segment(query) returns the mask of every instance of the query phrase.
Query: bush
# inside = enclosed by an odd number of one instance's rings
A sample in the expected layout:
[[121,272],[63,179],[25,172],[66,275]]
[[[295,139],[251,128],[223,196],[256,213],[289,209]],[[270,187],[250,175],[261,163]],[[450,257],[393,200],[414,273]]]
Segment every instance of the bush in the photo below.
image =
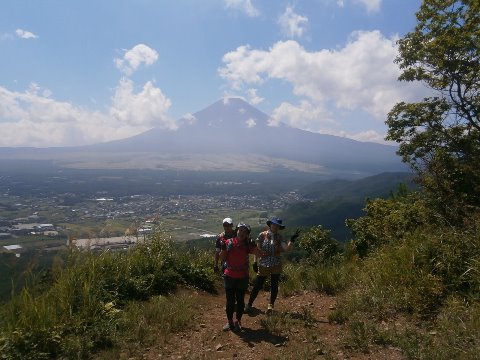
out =
[[289,296],[306,289],[316,291],[330,295],[334,295],[339,293],[344,290],[349,286],[352,279],[351,273],[356,270],[356,264],[352,262],[348,263],[344,262],[343,257],[339,256],[327,263],[312,264],[307,261],[302,262],[298,264],[293,263],[289,263],[284,266],[284,270],[281,279],[281,284],[280,291],[283,296]]
[[308,261],[312,263],[323,263],[330,262],[334,257],[340,253],[340,246],[338,242],[331,237],[331,231],[325,229],[321,226],[317,226],[311,228],[300,237],[299,243],[299,247],[306,251]]
[[213,290],[214,279],[204,253],[190,252],[187,257],[184,252],[177,251],[172,243],[157,236],[149,243],[141,244],[127,253],[108,251],[98,254],[71,249],[66,256],[66,268],[55,268],[52,287],[39,291],[34,281],[19,294],[1,308],[0,326],[0,359],[33,358],[50,358],[65,355],[83,358],[98,350],[112,346],[119,323],[119,314],[125,305],[134,300],[147,300],[154,296],[167,294],[176,288],[179,284],[207,290]]
[[429,338],[423,350],[426,359],[477,359],[480,352],[480,305],[478,302],[474,303],[469,303],[455,297],[451,297],[448,301],[445,307],[439,315],[436,321],[436,330],[429,333]]
[[[368,214],[368,219],[359,219],[356,223],[358,233],[362,234],[361,240],[367,239],[366,235],[377,235],[375,246],[369,246],[368,256],[360,260],[357,270],[352,272],[353,276],[352,285],[339,302],[338,310],[332,316],[332,321],[345,322],[351,334],[346,338],[351,346],[366,350],[369,343],[376,343],[383,338],[401,347],[408,358],[417,359],[425,359],[476,358],[479,350],[478,340],[480,325],[478,320],[480,293],[480,234],[478,225],[473,222],[466,223],[462,228],[420,222],[416,225],[410,219],[403,224],[409,224],[403,231],[402,219],[395,224],[388,223],[383,216],[392,216],[392,202],[376,202],[377,210]],[[378,330],[378,321],[385,323],[402,317],[408,323],[421,324],[421,327],[407,325],[404,329],[386,333]],[[432,215],[425,209],[424,220]],[[380,204],[386,204],[387,210],[381,208]],[[385,237],[381,239],[382,227]],[[391,235],[396,233],[398,236],[394,239]]]
[[411,193],[403,196],[395,197],[388,199],[377,199],[368,201],[364,210],[366,215],[358,219],[350,219],[346,221],[347,225],[352,231],[354,235],[351,245],[358,255],[363,258],[373,251],[384,245],[398,242],[405,236],[419,227],[429,224],[433,225],[437,222],[433,214],[430,212],[427,204],[418,193]]
[[343,258],[339,258],[339,260],[330,264],[324,265],[320,264],[312,269],[308,277],[311,289],[322,292],[328,295],[335,295],[346,289],[350,284],[352,278],[351,273],[355,266],[353,263],[342,262]]

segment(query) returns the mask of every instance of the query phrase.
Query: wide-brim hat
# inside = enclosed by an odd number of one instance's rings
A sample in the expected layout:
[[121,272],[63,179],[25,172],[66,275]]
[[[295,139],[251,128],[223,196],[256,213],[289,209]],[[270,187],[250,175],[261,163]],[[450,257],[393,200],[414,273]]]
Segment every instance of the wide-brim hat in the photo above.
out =
[[282,224],[282,220],[277,217],[272,217],[271,219],[266,222],[266,223],[270,228],[271,224],[275,224],[279,226],[281,230],[282,229],[286,228],[284,227],[286,226]]

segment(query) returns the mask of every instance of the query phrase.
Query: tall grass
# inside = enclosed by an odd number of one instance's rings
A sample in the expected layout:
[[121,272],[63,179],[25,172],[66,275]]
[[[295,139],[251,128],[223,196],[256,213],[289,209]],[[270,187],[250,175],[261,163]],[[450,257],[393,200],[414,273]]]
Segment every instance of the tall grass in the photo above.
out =
[[192,323],[195,314],[192,306],[194,302],[194,298],[184,295],[169,297],[160,295],[151,298],[149,302],[131,302],[125,307],[121,316],[120,327],[130,342],[137,343],[141,345],[151,345],[154,341],[165,340],[171,333],[182,329]]
[[346,262],[342,257],[338,257],[335,261],[331,261],[324,263],[312,264],[308,261],[297,263],[289,263],[285,265],[281,281],[280,292],[282,296],[290,296],[304,290],[310,290],[329,295],[335,295],[345,290],[349,285],[352,280],[351,272],[356,268],[355,262]]
[[445,229],[421,229],[406,236],[397,243],[382,247],[371,256],[365,259],[359,272],[355,274],[355,285],[351,292],[350,300],[355,304],[351,307],[361,311],[373,312],[378,319],[387,318],[399,313],[410,314],[425,318],[433,317],[441,310],[447,297],[455,295],[474,300],[478,300],[480,295],[479,278],[475,275],[479,270],[478,266],[480,259],[480,242],[476,234]]
[[[309,256],[298,263],[290,263],[285,266],[280,289],[282,295],[288,296],[307,289],[330,295],[337,295],[337,308],[329,314],[329,320],[342,325],[344,329],[343,343],[346,348],[367,352],[378,346],[394,346],[401,349],[407,359],[477,359],[480,352],[480,239],[479,215],[473,217],[460,226],[452,226],[430,210],[421,196],[413,194],[385,200],[369,201],[366,208],[366,216],[349,222],[356,237],[339,252],[334,252],[333,256],[325,257],[323,249],[331,242],[327,232],[314,229],[305,236],[308,241],[299,240],[311,249]],[[287,326],[284,319],[271,318],[267,325],[276,331]]]
[[393,344],[401,348],[408,359],[473,359],[478,357],[480,325],[478,318],[480,299],[480,232],[476,221],[454,227],[443,221],[430,211],[421,198],[416,200],[415,196],[368,202],[366,217],[350,222],[357,237],[352,242],[352,249],[357,250],[359,257],[357,271],[351,273],[352,279],[351,284],[338,300],[338,309],[330,315],[330,320],[345,324],[347,331],[344,343],[367,352],[375,344]]
[[[214,289],[213,275],[208,262],[210,257],[206,253],[178,251],[172,243],[163,239],[161,235],[157,235],[148,243],[140,245],[127,253],[108,251],[98,254],[70,249],[66,256],[65,267],[54,267],[51,286],[40,291],[33,276],[30,284],[0,309],[0,359],[32,358],[37,359],[62,357],[83,359],[89,352],[112,346],[121,323],[121,317],[126,306],[134,300],[145,301],[155,296],[168,294],[180,285],[196,287],[209,291]],[[177,328],[173,325],[170,330]]]

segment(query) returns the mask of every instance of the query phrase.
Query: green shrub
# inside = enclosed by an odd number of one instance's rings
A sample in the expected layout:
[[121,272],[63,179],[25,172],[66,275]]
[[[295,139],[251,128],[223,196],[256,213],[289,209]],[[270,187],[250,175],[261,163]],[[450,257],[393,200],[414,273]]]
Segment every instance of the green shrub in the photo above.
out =
[[326,265],[320,264],[311,269],[309,276],[309,287],[314,290],[325,293],[328,295],[335,295],[345,290],[351,285],[352,279],[352,273],[356,271],[356,264],[353,262],[346,262],[343,257],[339,257],[336,261]]
[[443,291],[442,280],[417,264],[414,249],[403,244],[397,247],[389,247],[377,252],[376,255],[366,260],[364,264],[364,270],[358,274],[357,281],[355,286],[359,301],[357,305],[361,310],[373,312],[378,318],[388,317],[400,312],[406,313],[429,314],[437,309],[441,302]]
[[190,324],[194,316],[194,312],[193,308],[194,298],[187,296],[178,296],[168,297],[159,295],[151,298],[148,302],[132,302],[127,305],[121,315],[120,322],[122,331],[130,342],[146,345],[150,345],[154,340],[158,340],[158,334],[164,339],[171,333],[182,329]]
[[346,289],[350,284],[352,280],[352,273],[356,268],[355,262],[345,262],[343,257],[339,256],[325,263],[312,264],[308,261],[297,263],[287,263],[284,267],[281,282],[280,291],[283,296],[290,296],[306,289],[324,293],[328,295],[335,295]]
[[358,219],[350,219],[346,222],[348,227],[352,230],[354,237],[351,244],[359,256],[363,258],[373,251],[385,244],[390,244],[398,242],[405,236],[418,228],[429,224],[434,225],[436,222],[434,215],[430,212],[426,203],[418,193],[411,193],[406,195],[387,199],[376,199],[368,201],[364,210],[366,215]]
[[340,253],[340,246],[338,242],[331,237],[331,231],[323,228],[322,226],[317,226],[311,228],[301,236],[298,244],[300,248],[306,252],[308,261],[314,264],[321,263],[325,263],[330,261]]
[[282,275],[280,279],[281,283],[279,291],[282,296],[290,296],[300,292],[305,289],[307,285],[305,280],[308,276],[307,274],[308,272],[306,267],[300,264],[288,263],[284,265]]
[[477,359],[480,352],[480,303],[476,302],[470,304],[457,298],[450,298],[445,307],[439,315],[435,324],[435,331],[431,331],[423,349],[424,359],[436,359],[440,360],[455,359]]
[[371,345],[380,345],[384,346],[392,343],[392,341],[386,332],[379,331],[376,326],[368,322],[360,320],[352,320],[347,325],[348,330],[347,335],[344,340],[346,346],[354,349],[363,351],[364,352],[368,352]]
[[[362,350],[367,350],[369,344],[378,343],[382,338],[402,348],[408,359],[475,359],[479,351],[479,324],[480,279],[479,275],[480,253],[480,236],[477,226],[466,226],[462,229],[426,223],[421,226],[413,227],[399,236],[394,242],[393,237],[370,251],[367,256],[360,261],[357,271],[352,272],[353,277],[352,286],[340,297],[338,309],[331,317],[330,321],[344,322],[349,330],[347,341],[350,345]],[[379,321],[386,322],[400,317],[408,323],[413,320],[412,324],[421,324],[421,326],[413,326],[407,325],[404,329],[386,332],[377,330]],[[380,235],[379,225],[383,222],[372,216],[364,225],[374,224]],[[387,227],[386,234],[393,228]]]
[[[65,268],[59,267],[52,270],[53,285],[49,288],[37,287],[33,278],[29,285],[0,309],[0,339],[1,359],[34,358],[51,358],[66,355],[70,358],[85,358],[93,352],[110,347],[114,344],[120,321],[119,316],[123,307],[133,300],[147,300],[155,296],[169,293],[179,285],[185,285],[207,290],[213,290],[214,279],[204,253],[192,252],[187,255],[182,251],[178,251],[173,244],[159,236],[154,236],[151,242],[141,244],[126,253],[108,251],[98,254],[70,249],[66,255]],[[187,312],[177,314],[177,320],[183,323],[183,317]],[[166,324],[174,324],[175,319],[171,319]],[[168,314],[176,314],[169,310]]]

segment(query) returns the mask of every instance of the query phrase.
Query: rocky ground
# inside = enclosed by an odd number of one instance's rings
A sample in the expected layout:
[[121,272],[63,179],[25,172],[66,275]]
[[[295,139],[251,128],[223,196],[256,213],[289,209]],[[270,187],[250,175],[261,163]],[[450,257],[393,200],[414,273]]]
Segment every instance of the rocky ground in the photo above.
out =
[[329,323],[328,316],[336,308],[336,298],[306,291],[300,294],[286,298],[279,296],[273,313],[267,315],[268,292],[261,292],[254,305],[254,311],[242,318],[242,332],[223,331],[222,329],[226,322],[224,293],[216,295],[195,292],[197,317],[188,330],[175,334],[165,341],[160,341],[146,350],[140,357],[144,359],[387,359],[400,360],[405,358],[399,349],[382,347],[369,349],[367,353],[345,346],[345,330],[342,325]]

